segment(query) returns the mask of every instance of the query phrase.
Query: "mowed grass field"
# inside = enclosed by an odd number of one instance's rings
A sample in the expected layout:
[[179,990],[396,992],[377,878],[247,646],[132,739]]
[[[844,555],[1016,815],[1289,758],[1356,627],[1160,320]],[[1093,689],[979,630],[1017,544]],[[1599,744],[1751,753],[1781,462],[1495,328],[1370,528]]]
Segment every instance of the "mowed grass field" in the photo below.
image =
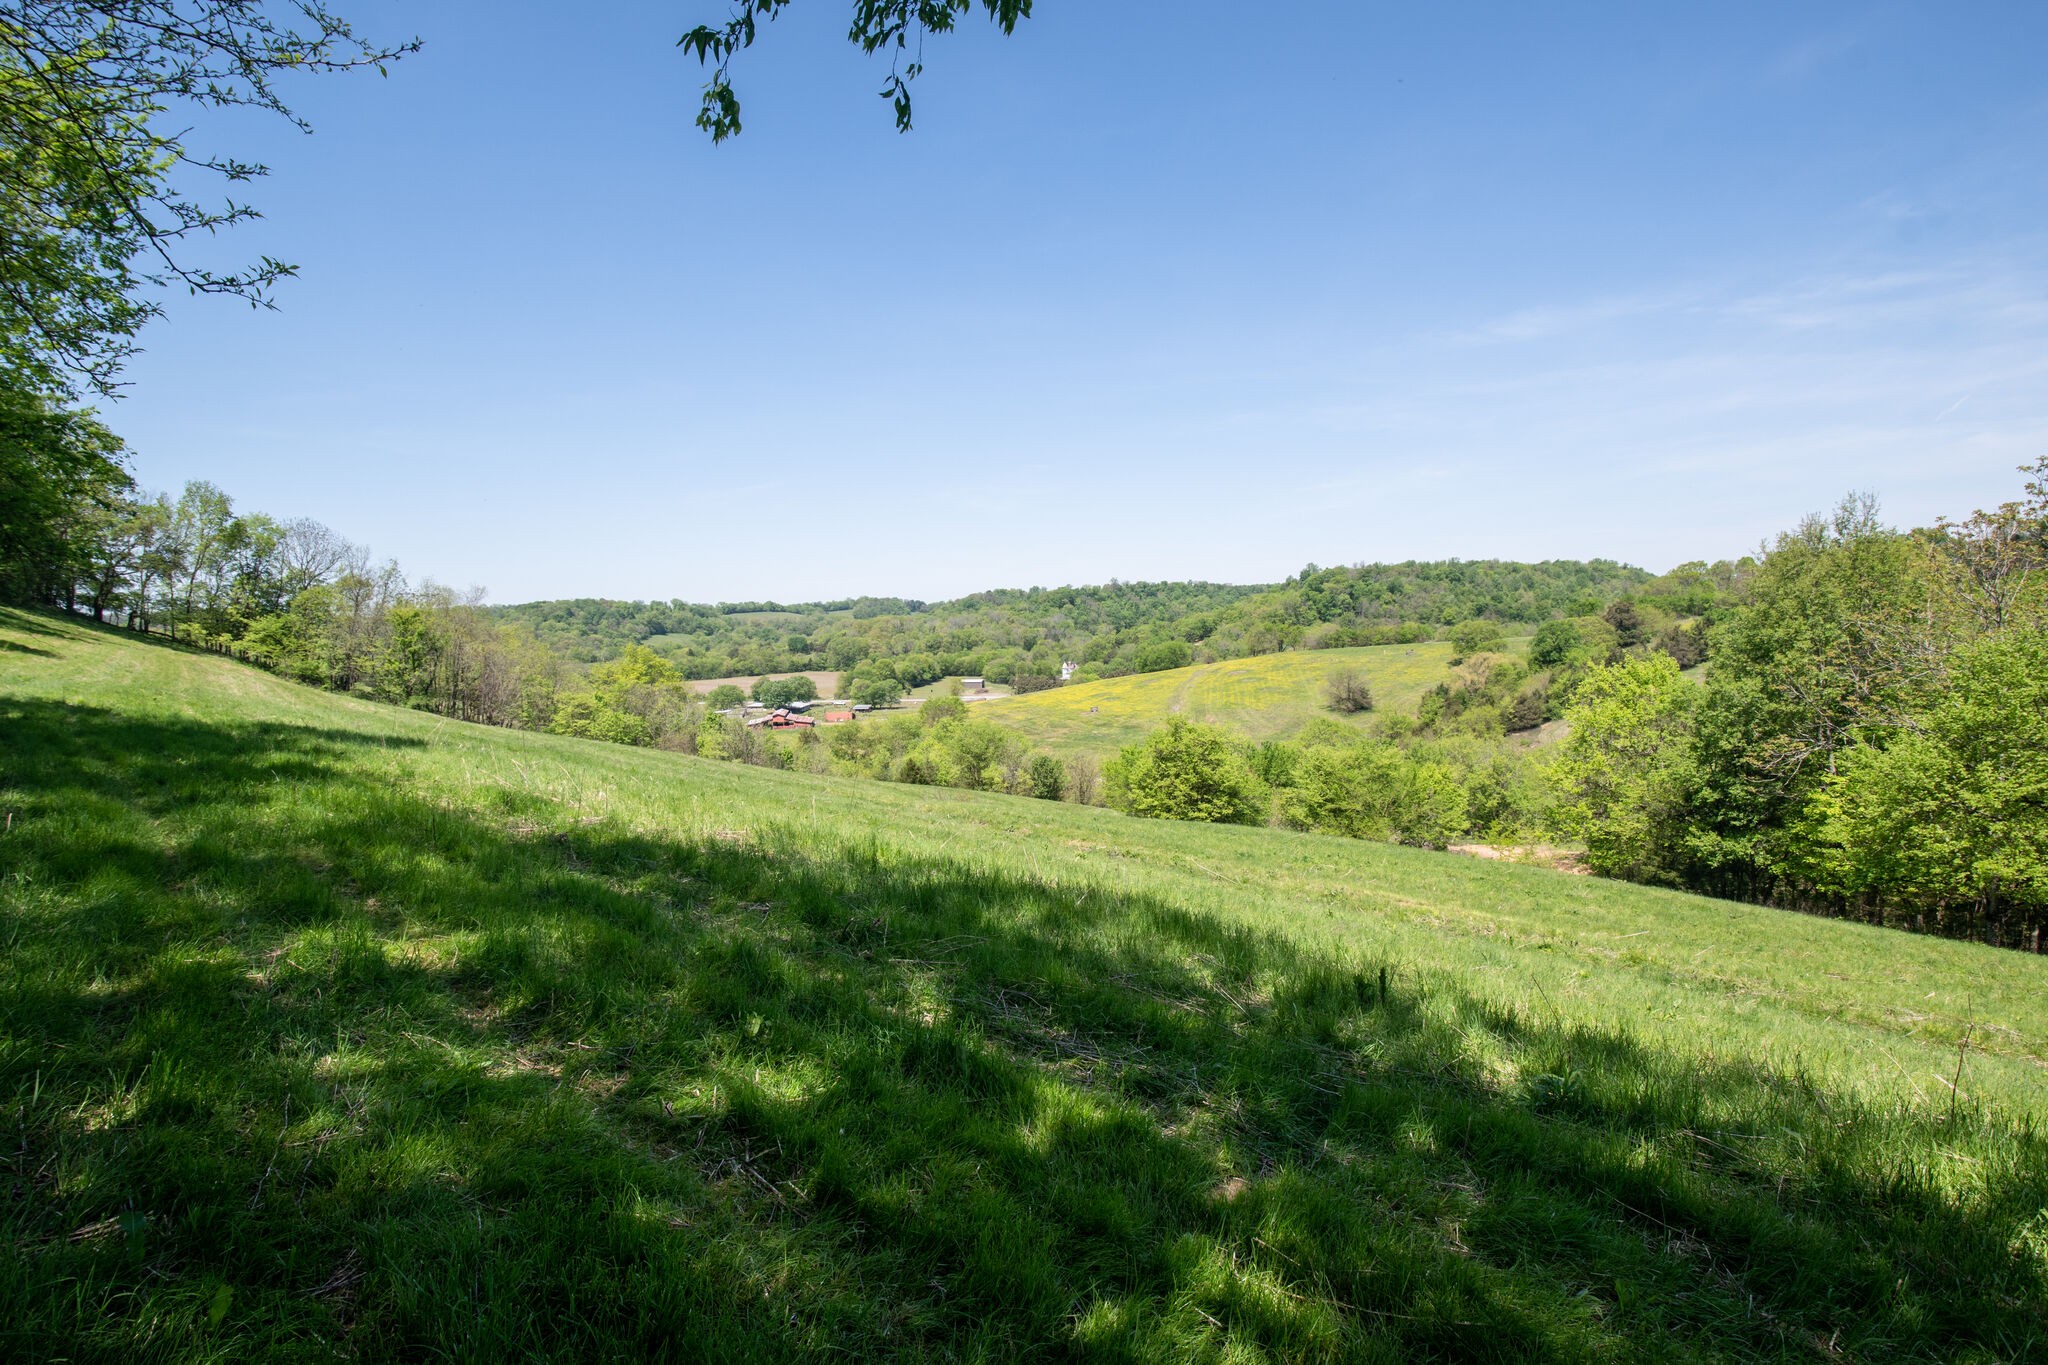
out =
[[979,703],[1013,694],[1009,685],[984,683],[983,689],[976,691],[963,691],[958,688],[962,678],[958,675],[945,677],[919,687],[906,690],[905,699],[921,701],[940,696],[961,695],[963,699]]
[[[753,686],[762,677],[778,679],[800,676],[794,673],[773,673],[762,675],[739,676],[704,680],[694,680],[689,685],[699,696],[707,694],[719,686],[728,684],[733,685],[750,694]],[[801,674],[811,679],[820,697],[832,697],[837,695],[839,673],[830,671],[815,671]]]
[[[1418,644],[1280,653],[1072,685],[986,705],[976,715],[1002,722],[1049,751],[1060,755],[1086,753],[1102,758],[1154,731],[1170,714],[1221,725],[1257,741],[1290,737],[1311,719],[1324,715],[1364,728],[1371,714],[1339,718],[1326,705],[1325,682],[1340,667],[1356,667],[1371,684],[1376,711],[1411,712],[1425,691],[1451,677],[1452,646],[1442,641]],[[1518,656],[1528,650],[1528,637],[1510,637],[1504,651]]]
[[2016,1361],[2048,1358],[2048,964],[2019,954],[1478,860],[1267,830],[1178,825],[1017,798],[772,772],[566,739],[485,730],[299,688],[230,662],[51,617],[1,613],[0,632],[0,1357],[29,1360],[434,1359],[1392,1361]]

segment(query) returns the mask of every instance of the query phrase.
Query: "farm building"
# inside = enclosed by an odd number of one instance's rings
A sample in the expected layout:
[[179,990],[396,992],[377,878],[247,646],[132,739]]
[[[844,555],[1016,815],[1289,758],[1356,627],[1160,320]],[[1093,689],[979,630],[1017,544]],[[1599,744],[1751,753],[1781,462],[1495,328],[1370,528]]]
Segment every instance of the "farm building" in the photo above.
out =
[[817,722],[807,717],[794,715],[786,708],[778,708],[771,713],[757,717],[750,718],[744,723],[751,728],[765,728],[777,730],[803,728],[815,728]]
[[960,682],[960,687],[963,692],[970,691],[978,692],[987,690],[985,678],[976,676],[974,677],[963,677]]

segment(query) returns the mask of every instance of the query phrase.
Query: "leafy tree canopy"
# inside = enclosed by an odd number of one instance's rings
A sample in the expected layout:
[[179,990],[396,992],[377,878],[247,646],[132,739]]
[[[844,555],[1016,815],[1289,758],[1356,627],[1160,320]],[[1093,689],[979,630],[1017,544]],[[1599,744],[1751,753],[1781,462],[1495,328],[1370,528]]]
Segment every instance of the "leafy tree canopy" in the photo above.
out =
[[1125,747],[1104,771],[1110,805],[1129,814],[1158,818],[1255,825],[1266,817],[1267,790],[1253,770],[1242,743],[1222,729],[1174,716],[1158,731],[1140,743]]
[[[234,196],[235,187],[268,173],[265,166],[195,147],[182,122],[192,111],[241,109],[273,114],[303,128],[276,83],[282,74],[382,67],[418,45],[380,46],[362,39],[320,0],[265,5],[254,0],[6,0],[0,7],[0,262],[0,359],[27,386],[74,396],[78,384],[110,394],[138,329],[161,308],[147,290],[171,285],[268,304],[272,287],[295,268],[268,255],[242,267],[221,270],[202,264],[192,254],[196,243],[259,214]],[[193,177],[225,183],[230,193],[217,205],[197,198]]]
[[795,702],[807,702],[816,699],[819,695],[814,681],[805,674],[797,674],[790,677],[778,679],[762,678],[753,685],[754,699],[770,707],[783,707]]
[[[1033,0],[855,0],[848,39],[869,56],[886,52],[891,58],[891,69],[880,94],[891,102],[898,131],[908,132],[913,124],[910,84],[922,71],[924,38],[951,32],[961,18],[982,10],[1008,36],[1031,12]],[[681,38],[678,44],[712,69],[695,123],[719,143],[741,131],[741,107],[730,81],[731,59],[757,42],[762,24],[777,19],[791,0],[740,0],[724,24],[696,26]]]

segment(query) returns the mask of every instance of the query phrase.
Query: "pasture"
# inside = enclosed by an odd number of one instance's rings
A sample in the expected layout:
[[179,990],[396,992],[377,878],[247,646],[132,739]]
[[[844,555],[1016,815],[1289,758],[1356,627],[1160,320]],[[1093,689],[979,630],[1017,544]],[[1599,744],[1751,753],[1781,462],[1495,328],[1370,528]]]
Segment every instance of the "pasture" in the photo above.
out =
[[832,671],[810,671],[802,674],[781,672],[762,675],[750,675],[691,681],[689,685],[699,697],[722,685],[733,685],[750,694],[753,685],[763,677],[778,679],[800,676],[809,677],[817,689],[820,698],[836,697],[840,674]]
[[[1452,647],[1443,641],[1418,644],[1291,652],[1245,658],[1067,686],[986,705],[976,713],[1011,727],[1035,745],[1057,754],[1089,753],[1103,758],[1153,732],[1170,714],[1221,725],[1254,740],[1288,739],[1316,716],[1331,717],[1363,729],[1375,713],[1412,710],[1425,691],[1449,678]],[[1364,673],[1374,693],[1375,712],[1348,717],[1338,716],[1327,708],[1324,683],[1332,671],[1349,665]],[[1527,637],[1509,637],[1505,651],[1518,655],[1527,651]]]

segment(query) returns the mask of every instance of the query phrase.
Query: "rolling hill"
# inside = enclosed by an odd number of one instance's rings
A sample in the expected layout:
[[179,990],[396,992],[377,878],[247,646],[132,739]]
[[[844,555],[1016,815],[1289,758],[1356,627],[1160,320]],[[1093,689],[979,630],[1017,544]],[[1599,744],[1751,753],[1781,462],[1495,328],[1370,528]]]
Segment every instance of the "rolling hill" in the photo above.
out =
[[[1061,755],[1086,752],[1103,758],[1155,731],[1168,715],[1178,714],[1195,721],[1220,724],[1254,740],[1289,738],[1316,717],[1331,717],[1364,728],[1372,716],[1337,717],[1326,705],[1324,683],[1332,671],[1345,666],[1359,668],[1372,686],[1376,710],[1411,712],[1425,691],[1450,677],[1451,645],[1442,641],[1414,644],[1277,653],[1096,681],[980,704],[976,714],[1004,723],[1040,747]],[[1529,637],[1509,637],[1504,648],[1511,654],[1526,653]]]
[[237,664],[52,616],[0,612],[0,1091],[6,1095],[0,1345],[14,1359],[415,1358],[1353,1360],[2023,1360],[2048,1353],[2048,963],[2016,953],[1544,871],[1280,831],[1137,822],[1091,807],[783,773],[458,723],[305,689]]

